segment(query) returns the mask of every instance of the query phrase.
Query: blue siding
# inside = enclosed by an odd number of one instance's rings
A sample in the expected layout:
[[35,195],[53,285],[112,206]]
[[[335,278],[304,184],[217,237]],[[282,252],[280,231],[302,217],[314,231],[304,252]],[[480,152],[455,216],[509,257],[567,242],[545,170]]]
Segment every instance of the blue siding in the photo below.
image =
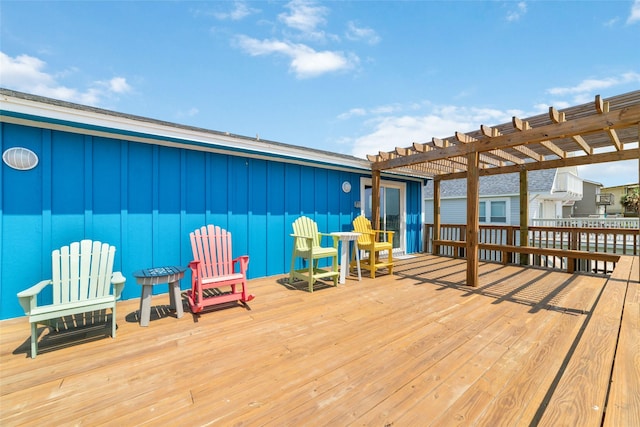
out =
[[[250,163],[250,171],[251,179],[246,189],[249,201],[248,216],[248,234],[247,239],[251,247],[256,247],[267,248],[268,233],[268,226],[266,214],[267,208],[267,194],[268,188],[267,161],[252,159]],[[259,271],[267,272],[267,250],[255,252],[250,259],[251,267]],[[273,198],[278,198],[276,193]]]
[[119,215],[121,208],[121,154],[120,141],[103,138],[95,138],[93,142],[93,157],[92,162],[93,178],[93,210],[94,214],[114,214]]
[[267,224],[265,249],[266,275],[269,276],[288,270],[287,262],[281,254],[286,253],[286,244],[290,239],[288,236],[288,230],[285,226],[285,165],[281,163],[269,162],[267,172],[267,178],[271,192],[266,199],[266,210],[265,215]]
[[[320,231],[351,230],[351,221],[359,212],[354,203],[360,199],[359,180],[365,174],[262,159],[125,141],[3,123],[0,128],[2,151],[14,146],[28,147],[38,155],[40,163],[34,170],[16,171],[3,164],[0,179],[1,200],[0,207],[0,319],[15,317],[23,314],[14,294],[50,276],[50,252],[55,248],[86,238],[104,241],[116,246],[116,266],[127,278],[123,299],[140,298],[140,290],[131,273],[145,267],[176,264],[186,266],[192,258],[188,235],[192,230],[209,223],[219,225],[233,233],[234,255],[248,254],[250,258],[249,273],[251,278],[283,274],[289,271],[292,248],[291,223],[302,214],[317,220]],[[420,182],[407,182],[407,243],[409,252],[420,251]],[[352,183],[351,193],[341,191],[343,180]],[[183,289],[188,287],[190,280],[188,274],[182,282]],[[157,292],[167,292],[159,286]]]

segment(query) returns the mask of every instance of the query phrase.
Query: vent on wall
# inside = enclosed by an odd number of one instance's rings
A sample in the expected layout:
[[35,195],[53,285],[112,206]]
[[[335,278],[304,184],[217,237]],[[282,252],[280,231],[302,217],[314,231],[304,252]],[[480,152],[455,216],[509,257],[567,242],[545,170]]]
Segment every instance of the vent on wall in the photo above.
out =
[[38,163],[38,156],[31,150],[21,147],[13,147],[4,151],[2,158],[3,162],[13,169],[22,170],[29,170],[35,168]]

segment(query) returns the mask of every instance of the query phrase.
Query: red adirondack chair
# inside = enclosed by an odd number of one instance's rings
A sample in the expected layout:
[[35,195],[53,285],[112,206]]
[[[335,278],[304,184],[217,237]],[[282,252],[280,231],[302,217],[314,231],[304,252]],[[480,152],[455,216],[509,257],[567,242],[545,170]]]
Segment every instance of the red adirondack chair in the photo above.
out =
[[[192,313],[198,313],[210,306],[235,301],[239,301],[248,308],[247,302],[253,300],[254,296],[247,293],[247,279],[246,274],[249,261],[249,256],[245,255],[232,259],[232,238],[231,233],[217,226],[207,225],[190,233],[190,237],[194,260],[188,264],[192,274],[192,288],[187,293],[188,300]],[[235,271],[237,266],[240,271]]]

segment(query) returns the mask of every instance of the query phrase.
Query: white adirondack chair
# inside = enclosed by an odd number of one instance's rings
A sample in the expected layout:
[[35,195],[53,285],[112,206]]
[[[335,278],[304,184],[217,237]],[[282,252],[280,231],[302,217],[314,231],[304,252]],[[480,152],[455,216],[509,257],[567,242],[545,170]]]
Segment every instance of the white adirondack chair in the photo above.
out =
[[[115,247],[98,241],[82,240],[52,251],[52,279],[42,281],[28,289],[17,294],[20,303],[29,319],[31,326],[31,357],[35,359],[37,352],[37,323],[56,328],[63,316],[67,316],[111,308],[112,314],[111,337],[116,338],[116,300],[120,298],[126,279],[120,272],[113,272]],[[53,300],[51,304],[38,306],[38,295],[49,286],[52,290]],[[113,293],[110,291],[113,284]]]

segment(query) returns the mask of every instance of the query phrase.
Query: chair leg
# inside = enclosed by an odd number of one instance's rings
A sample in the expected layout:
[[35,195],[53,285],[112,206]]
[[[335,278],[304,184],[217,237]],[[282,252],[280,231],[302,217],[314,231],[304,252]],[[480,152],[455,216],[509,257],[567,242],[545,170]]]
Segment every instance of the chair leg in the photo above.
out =
[[314,275],[314,269],[317,262],[313,260],[309,260],[308,265],[309,263],[308,278],[309,292],[313,293]]
[[388,251],[388,257],[389,267],[388,265],[389,274],[392,275],[393,273],[393,258],[392,249]]
[[376,264],[375,259],[375,252],[371,251],[369,253],[368,265],[369,263],[370,277],[373,279],[375,279],[376,268],[375,265]]
[[34,322],[35,323],[31,323],[31,358],[35,359],[37,354],[37,324]]
[[289,280],[289,284],[292,284],[294,280],[294,276],[295,260],[296,259],[295,254],[292,257],[290,271]]
[[115,338],[116,336],[117,323],[116,322],[116,308],[115,303],[112,309],[112,329],[111,334],[112,338]]

